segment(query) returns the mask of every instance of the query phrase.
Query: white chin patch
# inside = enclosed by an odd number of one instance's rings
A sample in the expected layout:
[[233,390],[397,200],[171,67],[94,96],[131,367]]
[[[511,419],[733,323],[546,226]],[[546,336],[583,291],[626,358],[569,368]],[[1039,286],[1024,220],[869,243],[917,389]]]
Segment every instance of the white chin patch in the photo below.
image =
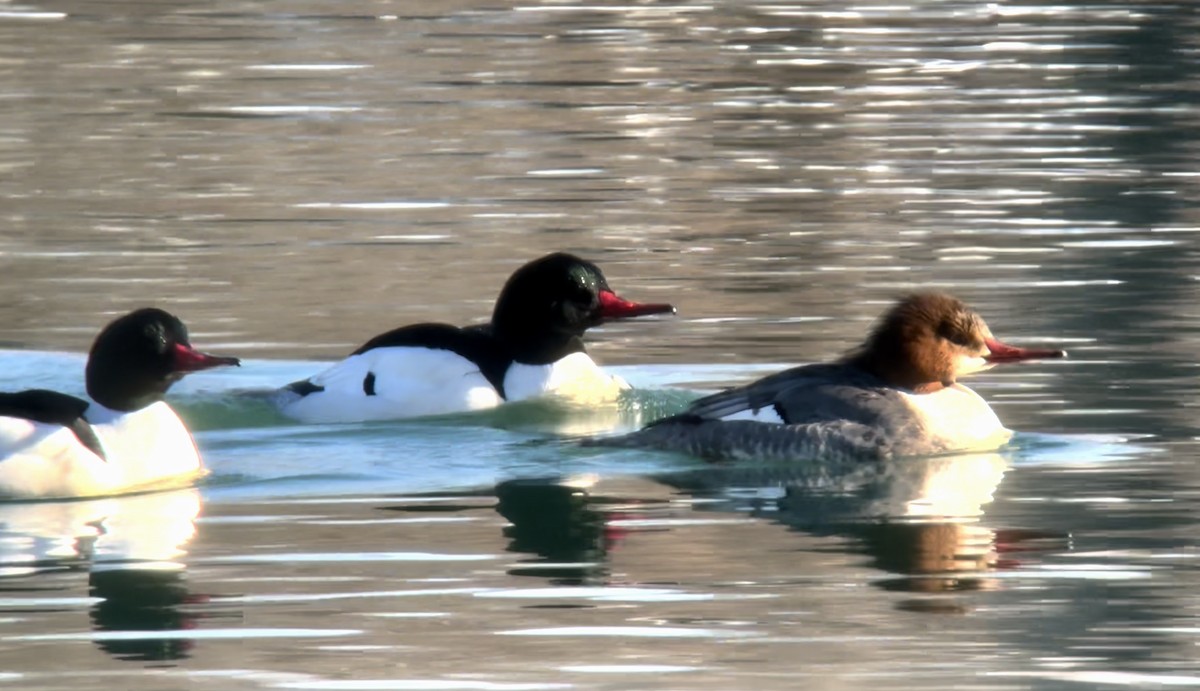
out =
[[976,357],[964,355],[959,355],[955,365],[956,376],[965,376],[988,369],[994,365],[994,363],[990,363],[983,357]]

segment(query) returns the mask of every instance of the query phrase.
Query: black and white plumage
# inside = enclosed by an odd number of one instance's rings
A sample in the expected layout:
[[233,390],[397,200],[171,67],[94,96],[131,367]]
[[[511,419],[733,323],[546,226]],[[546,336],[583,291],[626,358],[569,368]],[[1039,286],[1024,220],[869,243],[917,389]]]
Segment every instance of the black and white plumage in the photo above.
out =
[[0,498],[55,498],[103,495],[146,489],[168,483],[183,483],[203,472],[200,458],[188,429],[162,398],[170,386],[185,374],[218,366],[239,364],[236,358],[213,356],[193,349],[182,321],[161,309],[143,308],[116,319],[102,330],[90,350],[85,374],[87,392],[92,401],[57,392],[38,389],[0,394]]
[[596,265],[567,253],[554,253],[527,263],[509,278],[497,300],[490,323],[461,327],[437,323],[407,325],[372,338],[346,358],[313,377],[293,383],[277,393],[276,402],[283,414],[304,422],[342,422],[404,418],[479,410],[546,394],[557,394],[584,401],[612,400],[627,384],[619,378],[607,374],[588,357],[583,341],[585,330],[611,320],[674,312],[670,305],[633,303],[617,297]]

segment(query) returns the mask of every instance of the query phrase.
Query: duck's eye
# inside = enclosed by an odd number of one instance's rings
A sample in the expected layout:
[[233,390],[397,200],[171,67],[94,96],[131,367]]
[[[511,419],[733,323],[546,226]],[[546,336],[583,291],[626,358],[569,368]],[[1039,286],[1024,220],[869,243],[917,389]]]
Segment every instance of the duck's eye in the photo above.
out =
[[156,352],[165,352],[167,345],[167,340],[164,327],[160,324],[149,324],[144,327],[143,333]]
[[591,301],[598,291],[598,279],[591,273],[581,267],[570,270],[570,287],[568,293],[573,300],[586,303]]
[[938,335],[956,345],[966,348],[971,348],[981,345],[973,335],[973,332],[968,325],[956,320],[944,320],[939,326],[938,331]]

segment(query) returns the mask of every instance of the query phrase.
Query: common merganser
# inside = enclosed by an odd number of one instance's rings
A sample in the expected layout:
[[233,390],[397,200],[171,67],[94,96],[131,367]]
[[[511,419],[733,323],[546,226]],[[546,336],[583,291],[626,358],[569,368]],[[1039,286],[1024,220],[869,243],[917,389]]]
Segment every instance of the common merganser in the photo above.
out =
[[[887,312],[863,345],[837,363],[800,366],[696,400],[684,413],[654,422],[637,432],[618,437],[593,440],[600,445],[663,449],[716,459],[866,458],[877,459],[956,452],[996,450],[1013,434],[1005,428],[985,400],[957,379],[1001,363],[1066,356],[1064,351],[1013,347],[996,340],[982,318],[960,301],[946,294],[922,293],[905,298]],[[731,416],[753,417],[749,419],[727,419]]]
[[567,253],[553,253],[525,264],[508,279],[496,302],[490,323],[461,327],[438,323],[423,323],[404,326],[374,337],[346,358],[316,376],[290,384],[275,395],[275,403],[283,414],[305,423],[346,422],[407,418],[487,409],[512,401],[553,394],[588,403],[613,400],[628,384],[620,378],[604,373],[586,353],[582,338],[587,329],[608,321],[676,311],[670,304],[639,304],[617,297],[596,265]]
[[224,365],[239,365],[239,359],[205,354],[190,346],[186,328],[179,319],[161,309],[143,308],[116,319],[101,331],[90,350],[85,372],[87,392],[94,402],[53,391],[38,389],[0,394],[0,497],[28,499],[63,498],[117,494],[188,482],[203,473],[198,451],[184,424],[162,398],[170,386],[188,373]]

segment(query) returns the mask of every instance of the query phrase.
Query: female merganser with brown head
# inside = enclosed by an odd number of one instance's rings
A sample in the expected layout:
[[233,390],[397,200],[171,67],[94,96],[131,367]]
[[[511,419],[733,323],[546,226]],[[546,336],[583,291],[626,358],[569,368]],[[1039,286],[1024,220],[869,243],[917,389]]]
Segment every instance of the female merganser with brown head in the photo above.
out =
[[[874,459],[996,449],[1012,436],[984,400],[957,379],[1001,363],[1066,356],[1062,350],[1026,349],[1003,344],[994,337],[982,318],[960,301],[946,294],[924,293],[907,296],[887,312],[863,345],[838,363],[801,366],[696,400],[685,412],[653,423],[639,432],[597,442],[603,445],[657,448],[717,459],[766,458],[856,457]],[[745,413],[774,414],[774,421],[726,418]]]
[[588,403],[610,401],[630,386],[621,379],[604,373],[587,354],[582,340],[585,331],[608,321],[676,311],[670,304],[638,304],[616,296],[597,265],[566,253],[554,253],[526,263],[508,279],[496,302],[490,323],[461,327],[438,323],[423,323],[401,327],[372,338],[348,357],[316,376],[288,385],[274,399],[282,414],[303,422],[345,422],[392,419],[445,414],[493,408],[503,403],[552,394]]
[[0,394],[0,498],[46,499],[104,495],[149,489],[188,482],[203,472],[199,454],[185,425],[162,399],[170,386],[186,374],[218,366],[240,364],[236,358],[209,355],[192,348],[183,322],[163,310],[145,307],[117,319],[104,328],[94,342],[85,368],[86,388],[94,403],[63,393],[39,389]]

